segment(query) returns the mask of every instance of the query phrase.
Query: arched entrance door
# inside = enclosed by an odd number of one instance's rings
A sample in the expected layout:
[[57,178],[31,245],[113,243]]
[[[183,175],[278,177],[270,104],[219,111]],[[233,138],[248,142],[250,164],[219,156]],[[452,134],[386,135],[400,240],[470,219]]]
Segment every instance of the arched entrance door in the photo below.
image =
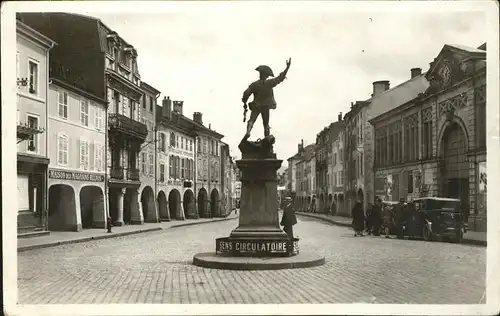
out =
[[86,186],[80,189],[80,212],[81,216],[82,228],[104,227],[104,198],[103,193],[100,187],[94,186]]
[[444,132],[442,141],[441,152],[442,161],[441,164],[441,193],[444,197],[457,198],[461,200],[462,209],[466,221],[469,213],[469,171],[467,157],[467,141],[466,136],[458,123],[454,122],[448,126]]
[[170,220],[170,215],[168,209],[168,205],[166,196],[164,192],[162,191],[161,190],[158,194],[157,200],[159,209],[159,215],[161,220],[165,220],[166,221]]
[[345,211],[344,200],[344,196],[343,194],[339,194],[338,201],[338,206],[337,211],[339,214],[343,214],[347,213]]
[[211,204],[210,202],[211,209],[211,213],[212,217],[220,217],[222,216],[220,210],[219,205],[220,207],[220,201],[219,194],[218,190],[214,188],[211,193]]
[[170,218],[173,219],[177,219],[181,217],[180,210],[180,194],[178,190],[174,189],[170,191],[168,199],[168,202],[170,214]]
[[48,222],[48,229],[52,231],[73,231],[77,230],[76,206],[74,189],[70,185],[57,184],[51,186],[49,189],[49,199]]
[[154,200],[154,194],[153,190],[150,186],[146,186],[142,191],[141,196],[141,202],[143,214],[144,222],[157,222],[156,215],[156,208]]
[[184,192],[183,199],[183,206],[186,217],[190,218],[194,218],[196,217],[195,212],[194,205],[194,196],[193,192],[189,189],[188,189]]
[[202,218],[208,218],[207,204],[208,200],[208,196],[207,192],[205,188],[201,188],[198,193],[198,199],[197,197],[198,207],[199,217]]

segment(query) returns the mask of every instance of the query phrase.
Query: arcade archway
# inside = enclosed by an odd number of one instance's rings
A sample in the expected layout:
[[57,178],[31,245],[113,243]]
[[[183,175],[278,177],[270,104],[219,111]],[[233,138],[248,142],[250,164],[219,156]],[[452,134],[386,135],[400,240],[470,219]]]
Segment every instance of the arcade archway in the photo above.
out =
[[62,184],[51,185],[49,189],[49,196],[48,225],[48,229],[54,231],[74,231],[77,227],[75,192],[71,186]]
[[211,213],[212,217],[220,217],[222,216],[220,210],[220,201],[219,194],[218,190],[214,188],[211,193],[210,204],[211,209]]
[[94,222],[99,222],[104,223],[104,198],[103,193],[101,188],[96,186],[86,186],[82,188],[81,187],[79,196],[80,198],[80,209],[82,228],[91,228],[96,226]]
[[174,189],[170,191],[168,198],[168,204],[170,212],[170,215],[171,219],[176,219],[181,218],[180,209],[181,197],[179,191],[176,189]]
[[469,211],[469,170],[467,156],[467,137],[459,124],[453,121],[445,130],[443,134],[441,149],[441,168],[440,172],[441,178],[441,193],[443,197],[457,198],[461,200],[462,211],[467,222]]
[[199,217],[202,218],[208,218],[208,209],[207,211],[208,196],[207,192],[205,188],[201,188],[198,193],[197,201],[198,207]]
[[189,189],[188,189],[184,192],[183,199],[183,206],[186,217],[191,218],[195,218],[196,216],[195,211],[194,196],[193,192]]
[[146,186],[142,191],[141,196],[141,202],[143,214],[144,222],[156,222],[156,208],[154,198],[154,194],[153,190],[150,186]]
[[159,210],[159,215],[161,220],[170,220],[171,217],[169,213],[167,199],[165,194],[163,191],[159,191],[157,199]]

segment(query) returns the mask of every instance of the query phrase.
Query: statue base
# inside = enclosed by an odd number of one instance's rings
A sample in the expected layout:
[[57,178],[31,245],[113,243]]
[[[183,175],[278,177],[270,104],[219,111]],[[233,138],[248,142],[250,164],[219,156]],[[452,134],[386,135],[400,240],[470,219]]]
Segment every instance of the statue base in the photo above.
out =
[[239,146],[242,153],[242,159],[235,162],[241,172],[241,192],[239,224],[231,233],[229,237],[216,238],[216,253],[196,254],[193,259],[193,264],[204,267],[224,269],[243,270],[276,269],[285,269],[314,266],[324,264],[324,258],[315,255],[299,254],[298,238],[290,238],[280,227],[277,196],[277,170],[281,167],[282,161],[277,159],[273,151],[274,137],[270,135],[254,143],[243,138]]

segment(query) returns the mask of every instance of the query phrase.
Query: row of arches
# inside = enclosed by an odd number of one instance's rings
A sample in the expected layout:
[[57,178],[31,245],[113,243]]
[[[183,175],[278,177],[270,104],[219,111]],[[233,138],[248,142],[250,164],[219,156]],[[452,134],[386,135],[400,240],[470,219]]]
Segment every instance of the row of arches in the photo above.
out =
[[296,209],[306,212],[325,213],[334,215],[347,214],[349,213],[345,200],[343,192],[338,194],[320,194],[318,198],[315,196],[300,197],[296,197]]
[[[203,218],[220,217],[223,213],[220,207],[221,203],[218,190],[214,188],[209,195],[205,188],[200,188],[196,200],[192,189],[186,189],[182,196],[178,189],[172,189],[167,196],[161,189],[155,199],[153,188],[146,186],[140,193],[134,188],[109,188],[109,215],[114,223],[121,222],[128,224],[147,222],[157,222],[161,220],[182,219],[186,217],[193,218],[199,217]],[[91,185],[82,187],[77,193],[70,184],[54,184],[49,187],[48,220],[48,229],[54,231],[71,231],[90,228],[101,228],[105,226],[105,198],[101,187]],[[123,213],[119,214],[119,207],[123,207]]]

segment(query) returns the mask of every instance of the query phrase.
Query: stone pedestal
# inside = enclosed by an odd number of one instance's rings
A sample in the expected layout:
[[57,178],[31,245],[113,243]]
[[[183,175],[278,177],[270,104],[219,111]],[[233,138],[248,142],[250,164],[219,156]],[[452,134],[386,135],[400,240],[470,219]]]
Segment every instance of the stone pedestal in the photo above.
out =
[[243,159],[236,162],[237,166],[241,171],[241,201],[238,227],[231,232],[230,237],[247,239],[257,238],[288,240],[287,234],[280,229],[277,200],[277,171],[281,166],[283,160],[273,159]]

